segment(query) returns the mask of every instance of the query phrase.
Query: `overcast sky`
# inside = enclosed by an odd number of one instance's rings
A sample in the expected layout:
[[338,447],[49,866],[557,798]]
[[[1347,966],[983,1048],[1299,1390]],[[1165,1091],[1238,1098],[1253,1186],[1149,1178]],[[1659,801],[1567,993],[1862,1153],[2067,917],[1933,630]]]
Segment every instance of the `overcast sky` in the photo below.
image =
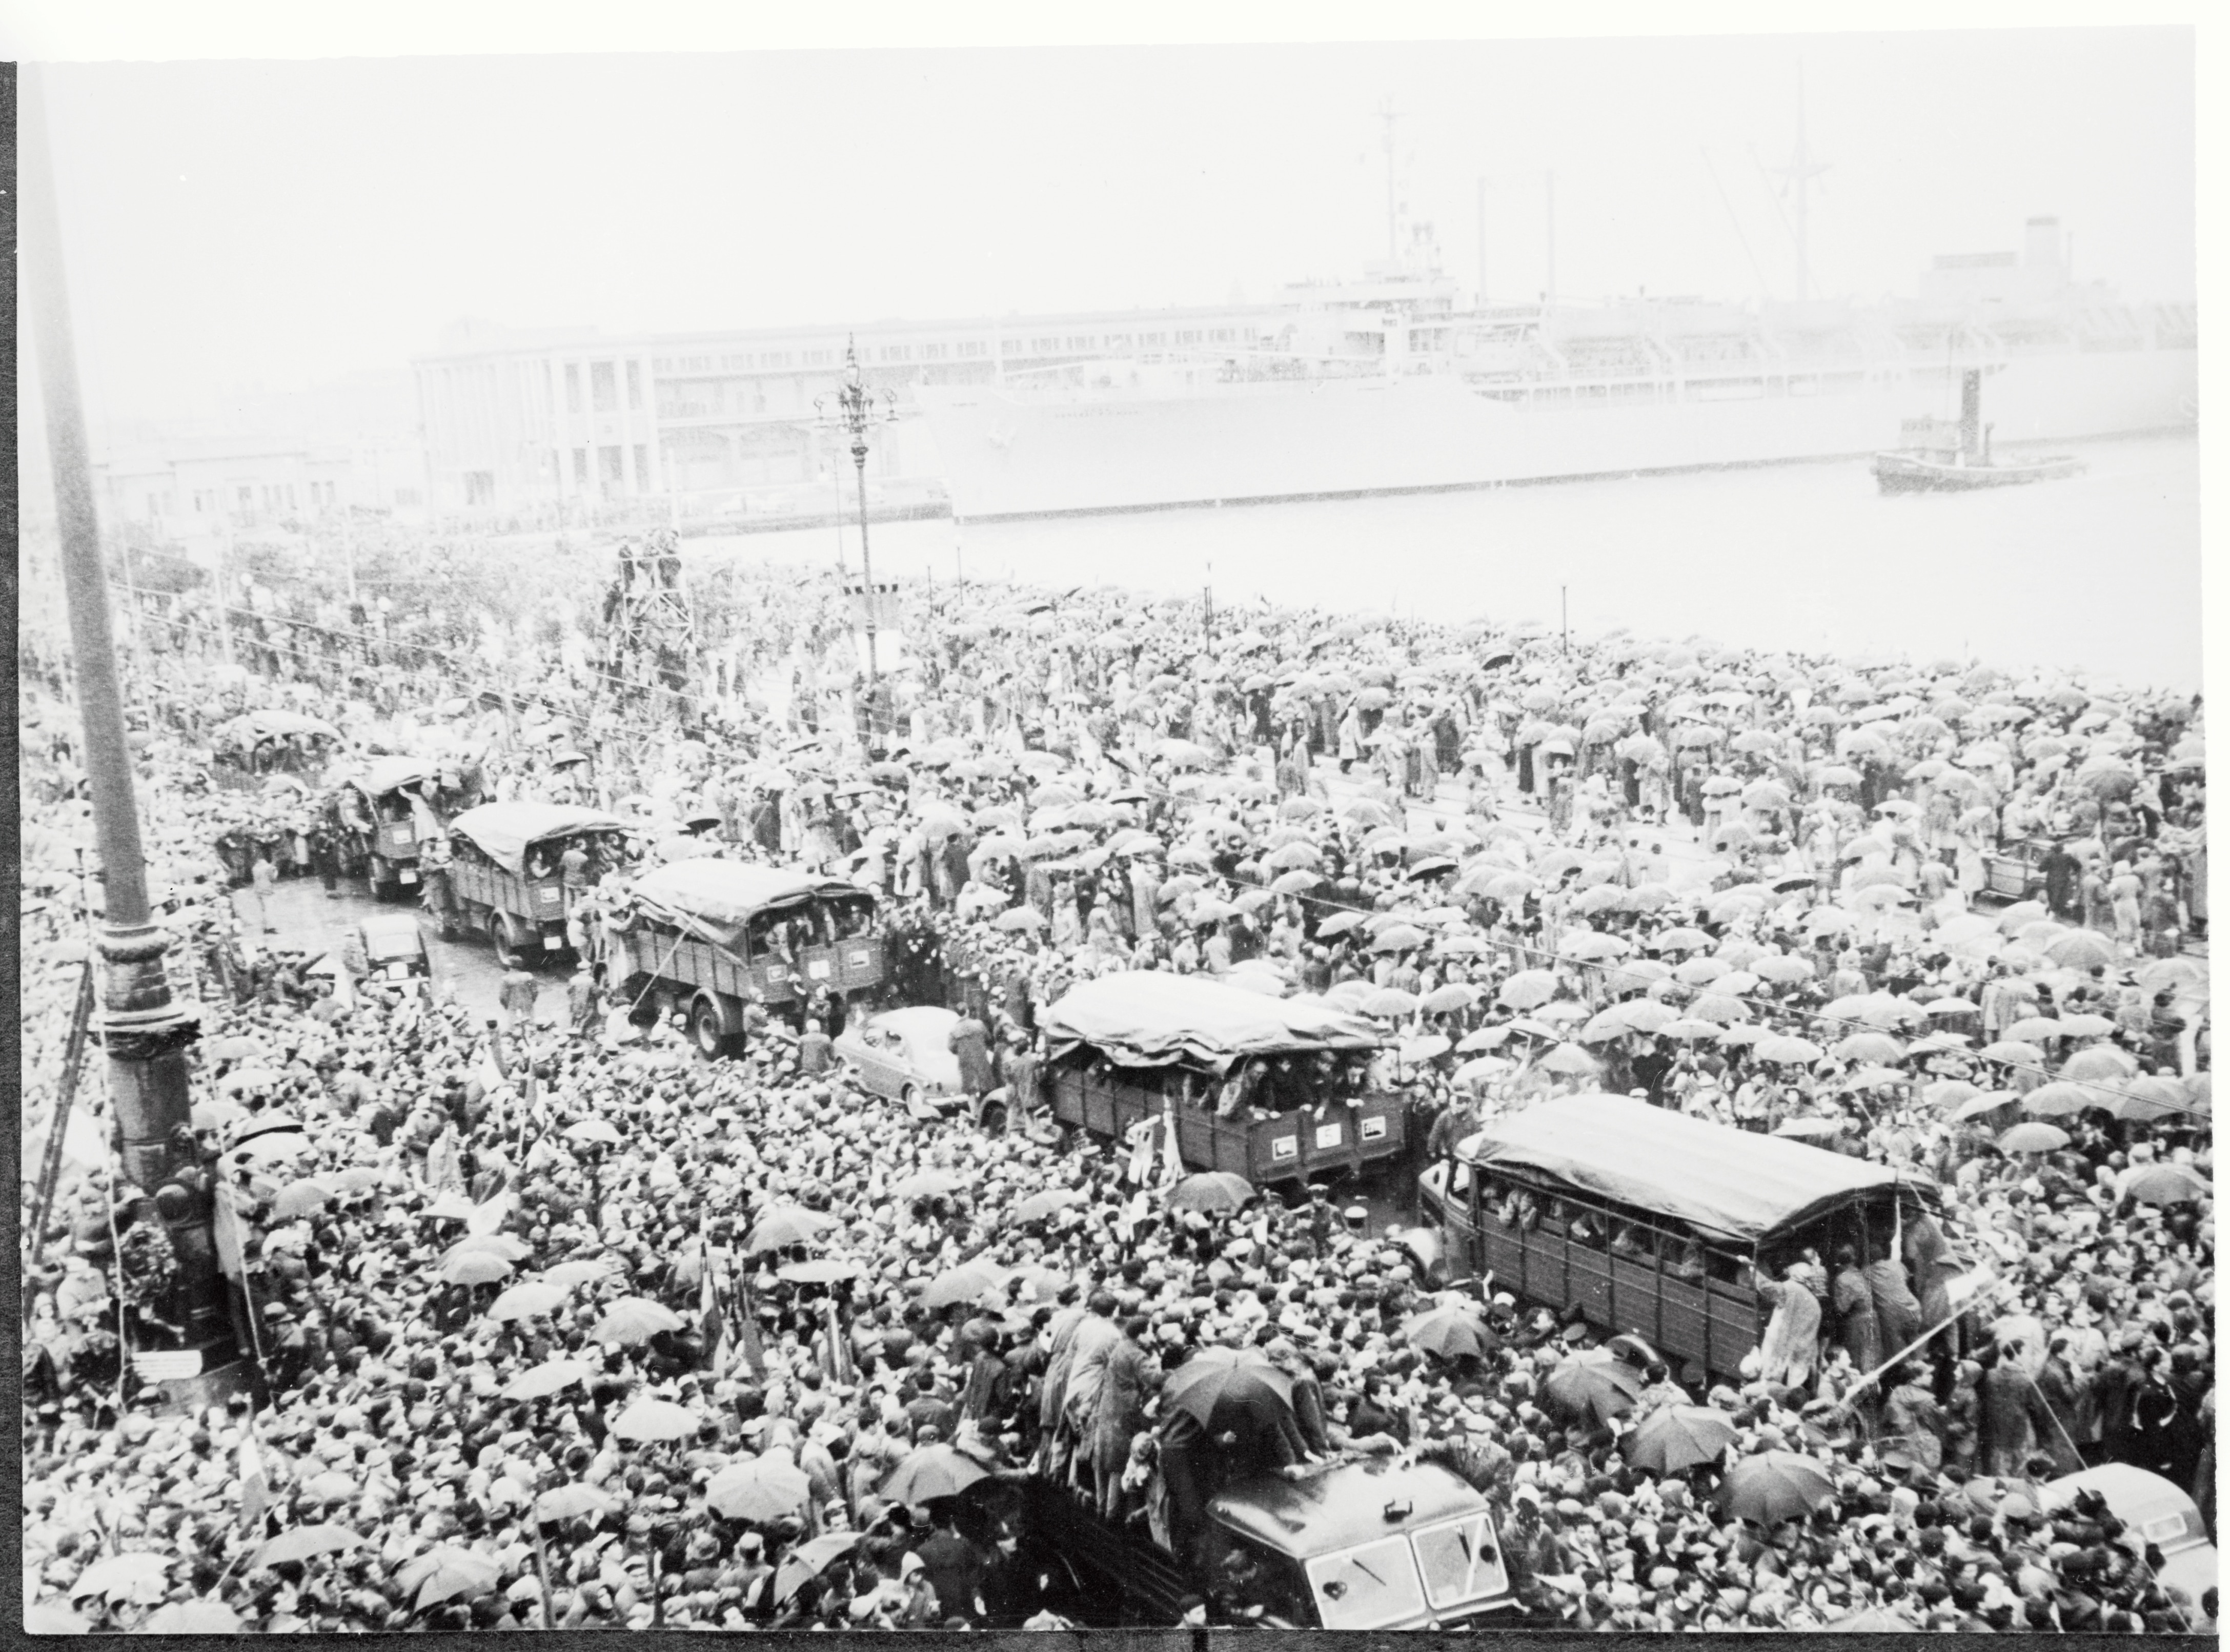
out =
[[65,236],[89,400],[105,417],[195,411],[221,389],[295,387],[405,364],[459,317],[633,331],[1264,299],[1291,279],[1353,275],[1385,250],[1385,170],[1377,106],[1395,100],[1401,199],[1437,228],[1446,268],[1468,289],[1479,268],[1478,179],[1486,177],[1489,293],[1530,298],[1544,282],[1544,171],[1556,169],[1557,289],[1567,298],[1632,292],[1792,296],[1795,253],[1758,165],[1785,166],[1795,139],[1801,57],[1814,154],[1831,165],[1812,203],[1814,292],[1868,298],[1906,291],[1934,253],[2014,248],[2027,215],[2056,213],[2072,234],[2075,272],[2143,299],[2194,295],[2194,80],[2188,30],[2147,29],[1396,46],[992,50],[56,66],[48,71]]

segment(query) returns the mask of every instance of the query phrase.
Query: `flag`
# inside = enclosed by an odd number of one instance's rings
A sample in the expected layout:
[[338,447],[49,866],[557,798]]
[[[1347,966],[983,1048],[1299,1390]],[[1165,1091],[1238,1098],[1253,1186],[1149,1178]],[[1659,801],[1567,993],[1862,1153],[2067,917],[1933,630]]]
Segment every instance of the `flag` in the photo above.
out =
[[756,1302],[749,1286],[738,1283],[739,1304],[736,1321],[737,1342],[743,1359],[756,1378],[764,1379],[766,1368],[764,1352],[757,1321]]
[[492,1039],[482,1046],[480,1057],[474,1067],[473,1075],[481,1085],[484,1094],[491,1096],[507,1083],[507,1078],[497,1059]]
[[833,1383],[849,1384],[855,1379],[850,1352],[834,1300],[824,1301],[823,1371],[828,1379]]
[[254,1435],[254,1415],[251,1411],[244,1427],[239,1456],[239,1481],[241,1490],[241,1523],[242,1530],[252,1534],[259,1529],[263,1514],[269,1502],[269,1485]]
[[716,1271],[708,1256],[703,1263],[699,1305],[703,1341],[708,1350],[717,1351],[724,1340],[725,1327]]
[[1184,1174],[1181,1158],[1173,1104],[1166,1101],[1163,1122],[1162,1158],[1160,1184],[1164,1189],[1175,1185]]

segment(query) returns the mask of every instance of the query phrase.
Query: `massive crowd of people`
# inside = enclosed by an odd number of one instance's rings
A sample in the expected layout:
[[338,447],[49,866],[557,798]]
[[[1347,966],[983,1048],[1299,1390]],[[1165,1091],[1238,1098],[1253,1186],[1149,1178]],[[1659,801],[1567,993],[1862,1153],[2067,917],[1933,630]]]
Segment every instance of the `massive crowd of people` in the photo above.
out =
[[[1881,1627],[2179,1630],[2212,1620],[2214,1602],[2164,1583],[2162,1552],[2095,1498],[2048,1509],[2044,1482],[2089,1462],[2130,1462],[2190,1492],[2213,1534],[2213,1258],[2203,730],[2197,701],[1963,663],[1822,659],[1614,635],[1568,646],[1529,627],[1446,626],[1002,585],[907,588],[868,685],[836,581],[731,568],[698,591],[710,666],[686,706],[600,697],[587,654],[532,627],[437,671],[272,654],[251,672],[183,645],[128,659],[141,804],[178,980],[203,1000],[195,1123],[216,1182],[234,1313],[267,1379],[262,1395],[183,1414],[126,1381],[119,1333],[154,1334],[167,1246],[98,1142],[76,1132],[25,1305],[25,1600],[55,1627],[948,1627],[1061,1622],[1038,1593],[1012,1490],[1029,1473],[1071,1481],[1111,1520],[1170,1539],[1161,1379],[1208,1347],[1254,1347],[1302,1393],[1304,1457],[1394,1452],[1444,1463],[1486,1495],[1525,1621],[1618,1630]],[[1554,1374],[1604,1338],[1565,1308],[1441,1273],[1350,1195],[1198,1208],[1152,1149],[1057,1128],[1046,1110],[1043,1012],[1076,980],[1124,969],[1176,970],[1354,1009],[1385,1034],[1375,1080],[1410,1097],[1418,1148],[1379,1201],[1460,1141],[1555,1096],[1601,1090],[1928,1173],[1951,1243],[1999,1282],[1928,1350],[1898,1360],[1943,1306],[1898,1258],[1804,1257],[1763,1286],[1772,1320],[1744,1369],[1718,1379],[1615,1337],[1616,1381],[1576,1410]],[[885,897],[894,1000],[951,1005],[968,1087],[1006,1092],[997,1129],[868,1095],[810,1033],[714,1061],[578,984],[558,1014],[510,997],[499,1035],[441,992],[351,981],[243,922],[219,839],[262,826],[264,857],[314,874],[304,800],[371,755],[438,746],[494,797],[589,800],[640,823],[644,856],[718,852],[843,873]],[[55,681],[26,685],[26,1142],[48,1128],[93,882],[71,717]],[[338,729],[320,772],[210,778],[209,732],[247,710],[313,711]],[[1819,1492],[1771,1517],[1719,1493],[1743,1458],[1808,1457]],[[1668,1460],[1640,1424],[1672,1405],[1715,1412],[1724,1444]],[[575,937],[593,965],[626,868],[582,895]],[[1202,1581],[1202,1613],[1246,1621],[1244,1591]],[[1419,1327],[1453,1314],[1479,1327],[1459,1357]]]

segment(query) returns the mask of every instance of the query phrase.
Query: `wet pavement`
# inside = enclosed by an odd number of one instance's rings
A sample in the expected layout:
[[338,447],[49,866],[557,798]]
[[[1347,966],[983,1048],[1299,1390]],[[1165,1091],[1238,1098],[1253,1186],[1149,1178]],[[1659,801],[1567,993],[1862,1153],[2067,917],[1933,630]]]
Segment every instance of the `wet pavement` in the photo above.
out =
[[[242,922],[244,938],[267,942],[280,949],[301,951],[314,958],[338,950],[349,925],[368,916],[407,913],[418,916],[437,991],[448,986],[458,1002],[480,1014],[496,1013],[503,971],[487,940],[477,937],[443,942],[435,919],[409,902],[373,901],[361,880],[341,880],[338,898],[328,898],[319,879],[312,877],[281,880],[269,897],[270,916],[278,935],[260,937],[251,890],[235,890],[232,897]],[[565,967],[537,961],[532,967],[540,985],[538,1015],[561,1023],[565,1016]]]

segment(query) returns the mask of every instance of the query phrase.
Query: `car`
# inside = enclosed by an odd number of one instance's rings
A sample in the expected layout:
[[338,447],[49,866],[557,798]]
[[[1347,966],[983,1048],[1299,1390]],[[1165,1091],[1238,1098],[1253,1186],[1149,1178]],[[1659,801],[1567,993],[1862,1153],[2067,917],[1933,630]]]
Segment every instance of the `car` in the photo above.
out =
[[355,926],[368,969],[367,979],[399,980],[431,976],[430,961],[424,936],[416,917],[403,914],[380,914],[363,918]]
[[925,1109],[949,1113],[964,1102],[958,1058],[949,1049],[950,1034],[960,1016],[941,1006],[918,1006],[882,1012],[852,1023],[835,1042],[835,1052],[852,1067],[862,1089],[906,1103],[918,1112]]
[[2041,863],[2053,845],[2049,839],[2031,838],[2005,840],[1984,855],[1986,883],[1982,893],[1991,898],[2009,903],[2042,897],[2046,881]]
[[2124,1536],[2159,1546],[2165,1561],[2158,1572],[2161,1583],[2187,1596],[2191,1604],[2193,1633],[2212,1635],[2216,1621],[2204,1613],[2203,1596],[2218,1585],[2219,1559],[2216,1546],[2209,1540],[2197,1503],[2187,1492],[2163,1476],[2117,1462],[2100,1465],[2052,1480],[2040,1488],[2045,1513],[2058,1513],[2085,1490],[2097,1491],[2113,1516],[2129,1528]]

